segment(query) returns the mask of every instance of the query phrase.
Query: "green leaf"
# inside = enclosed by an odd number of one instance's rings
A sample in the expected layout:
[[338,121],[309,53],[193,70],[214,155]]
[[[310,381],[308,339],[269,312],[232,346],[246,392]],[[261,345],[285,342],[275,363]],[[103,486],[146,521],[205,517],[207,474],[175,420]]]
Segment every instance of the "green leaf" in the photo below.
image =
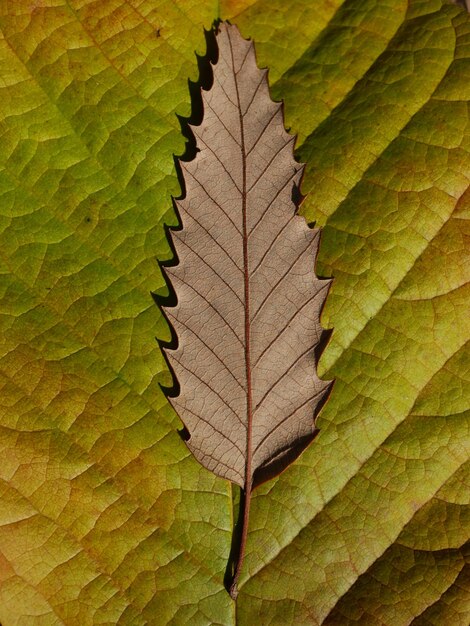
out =
[[[470,612],[470,469],[469,172],[470,16],[441,0],[307,1],[232,0],[208,2],[9,0],[0,6],[1,272],[0,565],[0,621],[2,626],[285,625],[299,626],[316,624],[467,625]],[[255,38],[260,65],[269,67],[274,96],[285,100],[286,124],[299,133],[298,158],[306,163],[304,215],[324,227],[317,272],[335,278],[322,318],[323,326],[336,329],[320,363],[320,376],[337,382],[319,420],[320,436],[287,471],[255,492],[245,566],[236,607],[222,586],[234,515],[231,484],[212,475],[192,458],[177,433],[180,423],[158,386],[172,380],[154,338],[169,339],[170,331],[149,292],[165,293],[165,282],[156,262],[172,256],[162,225],[176,223],[170,196],[180,194],[172,156],[185,150],[177,115],[188,116],[191,108],[187,79],[197,80],[195,53],[205,53],[204,30],[219,16],[237,23],[243,35]]]

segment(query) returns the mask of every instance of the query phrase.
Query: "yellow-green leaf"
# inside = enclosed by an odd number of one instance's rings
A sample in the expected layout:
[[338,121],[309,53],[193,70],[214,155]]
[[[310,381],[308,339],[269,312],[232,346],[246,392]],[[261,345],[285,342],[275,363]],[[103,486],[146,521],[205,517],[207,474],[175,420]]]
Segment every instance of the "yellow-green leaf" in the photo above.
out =
[[[437,0],[374,0],[354,1],[182,0],[6,0],[0,4],[0,223],[1,235],[0,422],[0,623],[4,626],[206,626],[377,625],[469,624],[470,531],[469,174],[470,17],[460,8]],[[189,116],[191,105],[187,81],[199,77],[194,52],[205,54],[204,32],[218,17],[236,22],[244,37],[254,37],[260,65],[269,66],[273,95],[285,100],[286,125],[299,134],[298,158],[307,162],[305,216],[324,227],[317,272],[335,278],[321,321],[335,331],[320,363],[320,377],[337,379],[334,391],[319,420],[320,436],[283,475],[260,487],[253,499],[245,568],[236,607],[222,585],[230,546],[235,504],[229,483],[212,475],[192,458],[176,432],[181,425],[159,387],[172,381],[154,336],[167,341],[171,333],[149,292],[165,293],[165,281],[156,262],[172,256],[163,226],[177,223],[170,197],[180,193],[172,155],[185,151],[177,115]]]

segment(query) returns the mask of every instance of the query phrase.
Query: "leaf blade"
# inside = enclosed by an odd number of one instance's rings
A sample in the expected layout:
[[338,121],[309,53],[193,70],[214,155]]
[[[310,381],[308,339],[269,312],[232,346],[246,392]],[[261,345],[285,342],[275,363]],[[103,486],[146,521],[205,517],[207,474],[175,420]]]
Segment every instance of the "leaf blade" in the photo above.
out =
[[[201,94],[205,112],[201,124],[194,128],[198,152],[192,161],[182,163],[186,196],[176,204],[182,208],[181,229],[172,234],[178,263],[167,271],[179,301],[165,310],[178,336],[178,348],[165,351],[181,388],[179,396],[170,400],[188,429],[187,445],[199,461],[217,475],[229,479],[248,490],[285,468],[315,436],[314,416],[331,386],[315,377],[314,354],[322,332],[319,315],[330,281],[317,280],[312,269],[318,249],[319,231],[308,228],[304,218],[298,215],[292,193],[299,185],[304,168],[293,159],[293,138],[285,132],[281,105],[270,99],[266,71],[257,68],[253,43],[243,39],[235,27],[222,22],[216,36],[219,52],[212,87]],[[229,236],[223,226],[229,210],[235,232]],[[222,319],[233,333],[228,339],[218,324]],[[205,302],[192,296],[200,293]]]
[[[171,257],[162,224],[175,224],[170,195],[179,193],[171,155],[183,152],[184,144],[174,112],[189,115],[188,76],[197,79],[194,49],[204,55],[203,22],[207,29],[218,14],[217,3],[95,2],[63,3],[19,1],[3,3],[0,11],[2,78],[0,105],[2,141],[0,182],[2,243],[0,288],[2,296],[1,371],[2,513],[0,531],[0,622],[10,625],[91,624],[251,624],[265,618],[272,624],[315,624],[311,610],[317,599],[337,623],[437,624],[468,624],[468,566],[447,589],[443,536],[455,542],[468,528],[468,465],[437,494],[441,501],[459,500],[458,515],[447,506],[426,511],[376,561],[341,598],[303,574],[312,567],[311,545],[302,545],[306,557],[288,572],[280,560],[276,567],[283,602],[254,580],[256,599],[240,591],[236,617],[222,583],[232,527],[230,485],[200,468],[175,434],[179,424],[154,380],[170,385],[170,377],[153,337],[169,338],[168,326],[149,299],[149,291],[166,291],[154,259]],[[433,241],[433,235],[458,198],[451,189],[465,179],[462,165],[468,162],[468,54],[464,44],[468,18],[462,13],[448,22],[457,35],[457,53],[429,109],[413,130],[414,154],[403,141],[394,145],[409,154],[397,171],[418,173],[430,189],[415,191],[418,204],[401,202],[393,219],[393,198],[406,197],[394,187],[386,198],[364,184],[324,231],[319,261],[320,274],[337,276],[323,316],[337,331],[321,364],[324,377],[337,376],[337,387],[321,418],[322,436],[282,475],[254,493],[244,581],[256,576],[256,563],[267,563],[307,525],[315,537],[317,516],[389,434],[404,391],[419,395],[414,412],[436,424],[436,433],[458,434],[451,424],[466,420],[468,347],[460,349],[455,361],[432,361],[443,377],[432,379],[425,392],[395,383],[385,368],[370,376],[376,363],[386,362],[404,337],[383,325],[394,317],[406,327],[416,309],[396,306],[385,319],[374,306],[390,299],[390,284],[383,290],[378,279],[364,284],[359,281],[368,272],[395,279],[411,257],[418,258],[396,294],[404,301],[426,300],[428,313],[420,316],[425,330],[434,327],[440,342],[436,353],[432,334],[406,338],[408,348],[416,340],[426,360],[440,351],[446,327],[455,345],[455,325],[469,337],[461,304],[469,297],[456,289],[467,282],[468,193],[461,196],[450,225]],[[256,38],[258,55],[276,80],[290,67],[288,78],[273,89],[276,98],[285,97],[287,125],[308,137],[331,108],[338,106],[381,50],[389,48],[394,18],[409,4],[407,20],[421,16],[431,23],[442,10],[441,1],[344,3],[339,22],[326,25],[338,3],[257,1],[236,20],[245,34]],[[315,192],[316,174],[308,167],[303,187],[312,190],[302,207],[309,220],[322,214],[324,203]],[[384,459],[380,477],[407,492],[415,487],[406,473],[397,474],[392,454]],[[410,415],[406,455],[416,455],[420,435],[427,445],[433,437]],[[334,124],[325,124],[324,156],[330,165],[337,157]],[[400,236],[401,257],[386,251],[398,242],[396,228],[404,235],[428,222],[422,238]],[[113,69],[82,31],[83,23],[123,75]],[[408,351],[409,364],[417,368],[421,386],[424,380],[419,352]],[[345,314],[355,334],[368,322],[360,342],[350,344]],[[387,163],[383,160],[376,181],[388,189]],[[313,61],[306,51],[327,26]],[[424,614],[419,600],[443,592]],[[448,572],[455,572],[461,557],[448,552]],[[448,462],[443,450],[432,469],[437,475]],[[48,578],[38,581],[37,563],[50,565]],[[435,295],[442,295],[437,318],[430,315]],[[390,574],[395,584],[376,584],[379,573]],[[427,66],[422,54],[414,70],[426,76]],[[243,10],[243,2],[221,3],[226,18],[231,5]],[[432,515],[435,534],[430,536],[423,521]],[[77,546],[82,552],[63,566],[64,549],[72,557]],[[386,500],[386,513],[393,516],[397,500]],[[461,317],[443,313],[446,299]],[[392,105],[399,96],[391,86],[386,93]],[[368,534],[357,524],[366,553]],[[326,579],[335,568],[322,560]],[[394,554],[408,570],[401,577]],[[148,99],[153,109],[137,116]],[[79,543],[64,540],[63,528]],[[438,152],[435,145],[437,136],[445,137]],[[363,497],[367,497],[369,478],[363,482]],[[284,590],[298,588],[296,600]],[[426,159],[416,146],[428,146]],[[332,562],[344,555],[332,549]],[[417,576],[408,565],[415,558]],[[335,343],[340,327],[344,341]],[[344,519],[350,510],[344,497]],[[351,178],[358,173],[351,161]]]

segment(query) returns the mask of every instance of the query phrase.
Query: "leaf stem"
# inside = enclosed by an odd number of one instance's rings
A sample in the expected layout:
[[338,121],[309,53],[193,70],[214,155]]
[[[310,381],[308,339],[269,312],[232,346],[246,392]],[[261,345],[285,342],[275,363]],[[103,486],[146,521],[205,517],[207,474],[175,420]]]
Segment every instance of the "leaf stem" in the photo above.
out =
[[241,522],[241,530],[239,548],[236,559],[232,581],[229,589],[229,593],[232,599],[236,601],[238,594],[238,582],[242,568],[244,559],[249,521],[252,488],[251,490],[251,482],[249,486],[246,490],[243,490],[243,512],[240,516]]

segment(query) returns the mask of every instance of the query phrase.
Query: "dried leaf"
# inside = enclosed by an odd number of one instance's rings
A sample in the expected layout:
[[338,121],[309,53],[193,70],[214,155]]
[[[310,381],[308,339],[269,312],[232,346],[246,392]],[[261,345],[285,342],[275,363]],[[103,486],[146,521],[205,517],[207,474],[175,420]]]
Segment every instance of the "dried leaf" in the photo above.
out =
[[324,332],[320,324],[320,313],[331,281],[317,278],[313,269],[321,231],[309,227],[304,217],[296,214],[301,197],[299,188],[304,166],[297,163],[293,155],[294,138],[284,130],[282,105],[270,100],[266,71],[257,67],[253,42],[243,39],[235,26],[222,22],[217,33],[219,57],[213,72],[213,86],[202,94],[204,117],[200,126],[192,127],[199,151],[191,162],[181,161],[187,196],[176,202],[181,218],[181,229],[172,233],[178,264],[167,271],[177,297],[177,306],[164,308],[178,338],[178,348],[166,352],[180,387],[180,394],[171,400],[189,432],[187,444],[194,455],[207,469],[240,485],[245,491],[245,519],[241,553],[244,545],[251,489],[285,469],[316,436],[315,417],[327,397],[332,383],[319,380],[315,365]]

